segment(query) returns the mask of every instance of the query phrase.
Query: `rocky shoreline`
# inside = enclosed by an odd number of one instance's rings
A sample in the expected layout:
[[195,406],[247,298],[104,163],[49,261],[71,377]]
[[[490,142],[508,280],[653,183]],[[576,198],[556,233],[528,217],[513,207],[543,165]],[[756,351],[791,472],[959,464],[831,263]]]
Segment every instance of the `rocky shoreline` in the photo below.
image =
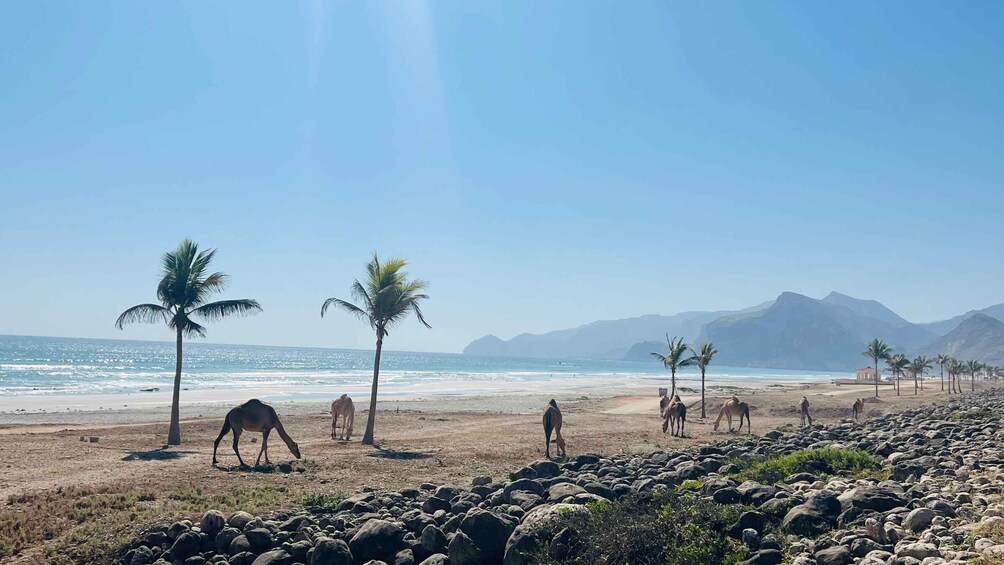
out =
[[[279,513],[260,518],[240,511],[228,517],[217,511],[207,511],[198,525],[185,521],[155,528],[133,543],[121,560],[125,565],[226,563],[236,565],[313,565],[370,563],[444,565],[494,564],[522,565],[541,553],[560,563],[576,533],[561,525],[570,517],[589,513],[589,503],[650,497],[684,490],[713,503],[749,507],[729,530],[746,557],[745,565],[774,565],[789,561],[793,565],[934,565],[963,562],[979,557],[1004,558],[1004,541],[986,533],[997,527],[1004,534],[1004,447],[1000,416],[1004,407],[1004,389],[993,389],[938,404],[888,415],[865,422],[767,432],[764,436],[738,436],[725,442],[635,456],[580,455],[563,462],[537,461],[511,474],[507,481],[477,476],[470,487],[428,484],[398,492],[367,492],[342,500],[331,507]],[[737,480],[738,461],[768,459],[805,450],[829,447],[859,450],[883,459],[889,479],[841,477],[840,470],[821,468],[800,472],[768,484]]]

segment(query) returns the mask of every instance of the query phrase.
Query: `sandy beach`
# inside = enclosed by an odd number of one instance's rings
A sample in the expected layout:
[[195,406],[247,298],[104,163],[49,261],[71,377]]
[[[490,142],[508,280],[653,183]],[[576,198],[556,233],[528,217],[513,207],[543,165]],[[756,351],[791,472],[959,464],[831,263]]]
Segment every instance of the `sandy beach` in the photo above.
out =
[[[392,400],[379,403],[376,431],[377,449],[359,444],[366,418],[365,401],[357,396],[356,436],[349,442],[331,440],[327,402],[296,401],[274,403],[289,433],[299,443],[303,456],[290,473],[241,470],[226,438],[219,448],[220,468],[211,467],[213,445],[229,403],[183,404],[183,444],[177,448],[164,449],[167,407],[159,406],[37,414],[6,413],[0,432],[0,494],[8,503],[1,515],[57,511],[98,497],[121,496],[143,498],[142,505],[100,506],[84,524],[67,519],[54,520],[52,530],[26,543],[26,550],[4,562],[29,563],[53,562],[56,556],[84,549],[66,549],[94,524],[100,524],[111,541],[168,518],[193,517],[213,505],[224,511],[240,507],[261,512],[302,505],[303,497],[317,492],[350,494],[366,488],[405,488],[427,481],[467,484],[476,475],[502,477],[527,462],[542,458],[544,450],[539,412],[549,397],[537,394],[518,395],[454,396]],[[848,419],[854,397],[873,395],[871,387],[837,387],[827,384],[747,387],[718,387],[708,390],[709,419],[700,419],[699,396],[687,389],[682,397],[691,406],[685,439],[662,434],[655,390],[599,398],[568,391],[556,397],[565,414],[564,432],[570,453],[644,453],[670,446],[728,437],[726,428],[714,432],[712,425],[719,404],[733,393],[751,404],[754,433],[798,425],[797,401],[807,395],[818,423]],[[868,418],[945,398],[937,381],[929,381],[921,394],[914,396],[911,383],[898,398],[890,387],[883,388],[881,401],[867,404]],[[259,448],[257,433],[242,437],[241,449],[246,461],[254,460]],[[270,452],[273,463],[293,460],[282,442],[271,441]]]

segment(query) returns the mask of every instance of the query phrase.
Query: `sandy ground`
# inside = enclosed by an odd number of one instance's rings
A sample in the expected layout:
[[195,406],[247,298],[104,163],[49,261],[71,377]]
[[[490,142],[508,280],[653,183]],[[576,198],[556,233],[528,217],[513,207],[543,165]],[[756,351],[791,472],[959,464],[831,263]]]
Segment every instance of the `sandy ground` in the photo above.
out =
[[[435,400],[385,403],[377,410],[377,449],[359,444],[367,415],[357,398],[356,435],[351,442],[332,441],[326,406],[316,402],[276,405],[289,434],[299,443],[303,457],[297,473],[261,473],[238,469],[228,436],[219,446],[220,468],[211,467],[213,442],[220,430],[223,407],[206,407],[202,418],[182,422],[183,446],[165,449],[166,423],[105,424],[105,415],[83,412],[74,414],[75,422],[0,426],[0,514],[24,511],[23,503],[34,493],[65,493],[70,498],[74,488],[113,493],[141,490],[162,499],[181,487],[194,485],[211,492],[237,487],[279,483],[286,487],[275,508],[296,506],[308,492],[354,493],[366,487],[387,488],[415,487],[426,481],[467,486],[473,476],[485,474],[498,478],[545,454],[539,412],[548,398],[528,395],[519,396],[439,398]],[[657,395],[629,395],[595,400],[574,395],[557,396],[565,417],[563,432],[570,456],[580,453],[637,453],[727,437],[728,431],[712,431],[714,408],[734,392],[751,404],[754,434],[785,426],[799,426],[796,403],[806,394],[818,424],[848,418],[854,397],[874,394],[870,387],[837,387],[827,384],[716,391],[708,394],[709,419],[700,420],[699,395],[684,393],[684,401],[691,405],[685,439],[662,434]],[[868,418],[945,398],[936,380],[915,397],[911,386],[898,398],[890,387],[883,387],[881,401],[867,404]],[[39,551],[44,544],[60,545],[73,526],[15,557],[0,562],[42,562]],[[261,445],[253,433],[242,437],[242,457],[252,463]],[[269,445],[272,462],[287,462],[293,457],[274,434]],[[96,443],[79,441],[82,436],[99,438]],[[136,530],[145,524],[134,523],[127,527]],[[159,418],[164,415],[155,411],[146,415]]]

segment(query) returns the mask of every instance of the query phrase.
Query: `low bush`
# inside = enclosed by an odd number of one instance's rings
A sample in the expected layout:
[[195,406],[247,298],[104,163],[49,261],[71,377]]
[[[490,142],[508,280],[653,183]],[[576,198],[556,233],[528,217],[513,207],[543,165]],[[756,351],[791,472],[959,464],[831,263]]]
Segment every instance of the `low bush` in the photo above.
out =
[[786,455],[759,461],[737,460],[732,462],[742,469],[733,475],[740,481],[749,480],[767,484],[781,481],[793,474],[803,472],[825,475],[839,474],[857,476],[872,476],[883,479],[884,465],[881,459],[858,449],[821,448],[803,449]]
[[991,410],[979,408],[981,409],[972,409],[954,414],[949,418],[954,421],[970,420],[979,421],[991,421],[999,419],[997,415]]
[[692,495],[671,493],[658,496],[642,496],[609,503],[591,505],[589,515],[571,514],[552,529],[552,534],[566,527],[575,532],[574,541],[562,554],[557,555],[547,542],[534,560],[540,564],[571,563],[585,565],[619,563],[635,565],[731,565],[743,560],[744,554],[741,545],[725,533],[747,507],[739,505],[721,505]]

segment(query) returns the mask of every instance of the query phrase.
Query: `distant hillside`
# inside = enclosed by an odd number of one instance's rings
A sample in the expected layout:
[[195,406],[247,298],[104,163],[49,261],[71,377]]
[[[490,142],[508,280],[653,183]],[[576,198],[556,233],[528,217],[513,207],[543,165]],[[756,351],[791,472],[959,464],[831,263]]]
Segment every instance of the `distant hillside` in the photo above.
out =
[[[521,334],[507,341],[490,335],[474,341],[464,348],[463,353],[471,355],[555,358],[622,359],[631,347],[638,342],[664,340],[666,335],[697,336],[705,324],[724,315],[735,314],[735,310],[718,312],[685,312],[671,316],[649,315],[618,320],[598,321],[575,328],[554,331],[543,334]],[[768,303],[753,308],[767,307]]]
[[937,335],[943,336],[957,327],[964,321],[978,314],[982,314],[996,319],[1000,321],[1004,321],[1004,304],[998,304],[979,310],[973,310],[946,320],[921,324],[919,324],[921,327]]
[[879,302],[874,300],[866,300],[854,298],[834,291],[821,300],[821,302],[847,308],[857,315],[873,318],[890,324],[894,326],[899,327],[910,325],[910,323],[890,309]]
[[953,357],[964,361],[973,360],[993,364],[1004,364],[1004,322],[996,318],[980,313],[974,313],[960,323],[957,327],[923,349],[923,353],[932,357],[940,353],[946,353]]
[[863,364],[861,352],[868,341],[878,336],[898,350],[910,351],[935,339],[933,334],[904,320],[877,302],[860,300],[833,294],[820,301],[799,294],[787,292],[779,296],[772,307],[758,313],[720,318],[708,324],[702,339],[714,342],[720,351],[719,362],[724,365],[788,369],[853,370]]
[[[867,363],[860,353],[871,339],[878,337],[893,346],[895,350],[910,355],[929,350],[932,343],[960,328],[965,329],[962,323],[974,318],[988,318],[1004,324],[1004,304],[970,312],[945,321],[922,324],[911,323],[877,301],[861,299],[834,292],[819,300],[787,291],[774,300],[738,312],[687,312],[671,316],[655,315],[595,322],[578,327],[539,334],[521,334],[507,341],[490,334],[474,341],[464,349],[464,354],[496,356],[604,359],[652,362],[651,352],[666,350],[665,335],[684,337],[691,345],[712,340],[720,350],[715,364],[767,368],[842,371],[855,369]],[[994,344],[979,342],[976,329],[964,340],[991,351]],[[974,327],[986,329],[986,319]]]

